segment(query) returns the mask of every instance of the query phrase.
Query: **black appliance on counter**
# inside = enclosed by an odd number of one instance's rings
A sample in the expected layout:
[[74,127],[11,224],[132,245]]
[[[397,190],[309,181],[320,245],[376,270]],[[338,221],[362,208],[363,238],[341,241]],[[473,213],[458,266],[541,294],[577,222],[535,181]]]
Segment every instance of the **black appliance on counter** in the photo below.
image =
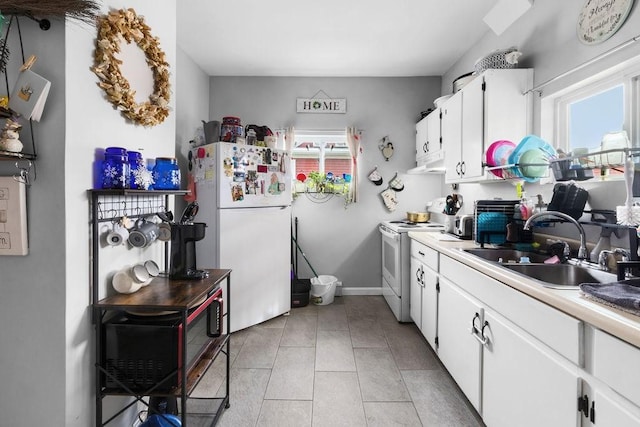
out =
[[[102,384],[108,388],[122,390],[124,386],[135,392],[145,392],[153,387],[153,394],[171,392],[181,384],[181,368],[183,364],[180,345],[182,336],[185,332],[181,313],[177,312],[155,315],[151,312],[123,312],[106,321],[103,326],[103,340],[101,360],[100,364],[107,370],[102,379]],[[222,332],[222,317],[223,313],[222,288],[217,288],[209,294],[203,303],[191,309],[187,317],[186,333],[188,338],[186,362],[188,370],[193,362],[197,359],[202,348],[202,343],[207,339],[220,336]]]
[[207,271],[196,269],[196,257],[195,242],[201,240],[205,237],[206,223],[171,223],[171,243],[170,266],[169,277],[172,279],[201,279],[208,276]]

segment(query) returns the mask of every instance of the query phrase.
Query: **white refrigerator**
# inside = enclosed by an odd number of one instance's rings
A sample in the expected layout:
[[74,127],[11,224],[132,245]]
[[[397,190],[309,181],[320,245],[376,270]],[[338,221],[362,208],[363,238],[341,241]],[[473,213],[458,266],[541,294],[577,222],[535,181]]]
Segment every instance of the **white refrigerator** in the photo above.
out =
[[191,153],[189,168],[194,177],[196,196],[199,207],[196,221],[208,223],[205,238],[196,243],[197,268],[232,268],[230,296],[229,300],[231,332],[243,329],[270,319],[289,311],[291,306],[291,194],[290,158],[286,151],[252,145],[240,145],[233,143],[217,142],[194,148]]

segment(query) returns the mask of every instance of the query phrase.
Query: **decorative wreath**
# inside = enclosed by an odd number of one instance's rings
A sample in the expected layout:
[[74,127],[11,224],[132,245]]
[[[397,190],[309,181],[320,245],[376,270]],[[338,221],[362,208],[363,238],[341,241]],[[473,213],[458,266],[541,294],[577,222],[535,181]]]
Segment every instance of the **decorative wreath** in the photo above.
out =
[[[135,11],[131,8],[112,11],[98,19],[98,34],[94,56],[95,65],[91,69],[100,79],[99,85],[106,93],[108,99],[126,118],[144,126],[154,126],[163,122],[169,114],[170,87],[169,78],[169,65],[166,61],[165,54],[160,47],[159,40],[151,35],[150,27],[144,23],[144,17],[136,15]],[[154,80],[154,93],[149,96],[149,101],[141,103],[135,103],[135,90],[131,89],[129,82],[122,74],[119,65],[123,62],[114,56],[120,52],[120,45],[121,37],[130,44],[133,40],[145,54],[147,63],[153,72]]]

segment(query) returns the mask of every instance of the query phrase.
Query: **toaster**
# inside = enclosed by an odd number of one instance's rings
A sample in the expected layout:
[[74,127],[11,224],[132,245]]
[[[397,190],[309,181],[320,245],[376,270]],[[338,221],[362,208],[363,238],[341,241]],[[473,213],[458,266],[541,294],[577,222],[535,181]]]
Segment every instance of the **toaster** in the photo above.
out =
[[454,234],[463,239],[471,239],[473,235],[474,219],[473,215],[460,215],[455,218]]

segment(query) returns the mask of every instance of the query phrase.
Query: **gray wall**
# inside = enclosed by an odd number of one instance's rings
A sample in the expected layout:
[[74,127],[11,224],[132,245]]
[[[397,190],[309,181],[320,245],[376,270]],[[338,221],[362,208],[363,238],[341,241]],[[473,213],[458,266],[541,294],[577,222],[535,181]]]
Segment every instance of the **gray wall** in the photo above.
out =
[[[303,195],[293,202],[293,216],[299,218],[299,243],[318,274],[331,274],[343,281],[343,286],[351,288],[368,287],[379,288],[381,280],[380,260],[381,246],[377,225],[381,220],[403,218],[407,210],[425,210],[426,202],[440,195],[442,183],[442,175],[408,175],[403,172],[415,165],[415,125],[420,112],[432,104],[440,89],[440,77],[392,78],[334,78],[212,77],[210,118],[218,120],[227,115],[240,116],[243,125],[252,124],[267,125],[273,130],[293,126],[297,129],[343,129],[350,125],[363,130],[362,144],[363,152],[360,157],[360,201],[345,208],[342,198],[335,197],[323,204],[313,203]],[[347,114],[296,114],[296,97],[311,98],[321,89],[332,98],[347,98]],[[379,195],[396,172],[405,183],[405,189],[398,194],[399,204],[395,213],[388,213]],[[387,134],[395,147],[394,156],[386,163],[378,147],[379,140]],[[377,165],[384,179],[383,186],[376,186],[367,180],[367,174]],[[313,277],[312,273],[300,255],[298,277]]]
[[[67,208],[64,202],[65,180],[65,39],[64,22],[54,21],[50,30],[46,32],[40,30],[35,22],[22,18],[20,22],[26,55],[34,54],[39,57],[32,71],[43,75],[53,83],[40,124],[35,122],[34,130],[38,153],[36,164],[37,177],[27,192],[29,256],[0,256],[0,340],[2,348],[0,354],[0,425],[15,426],[36,425],[42,421],[43,414],[49,414],[50,425],[65,425],[65,304],[66,291],[65,244],[67,233],[74,232],[65,228],[65,212]],[[8,76],[10,89],[15,81],[21,62],[16,26],[9,37],[11,54]],[[17,171],[13,161],[0,162],[0,175],[14,175]],[[25,145],[30,144],[29,132],[25,129],[20,135]],[[79,245],[78,250],[86,250],[86,240]],[[34,405],[43,405],[36,410]]]
[[[174,93],[176,97],[176,128],[175,151],[180,166],[183,183],[182,188],[186,187],[187,168],[188,162],[187,154],[190,146],[189,142],[195,137],[197,129],[202,126],[202,120],[208,120],[209,114],[209,77],[202,70],[179,46],[177,52],[177,69],[176,73],[177,83]],[[187,203],[182,198],[175,198],[175,214],[181,214]]]

